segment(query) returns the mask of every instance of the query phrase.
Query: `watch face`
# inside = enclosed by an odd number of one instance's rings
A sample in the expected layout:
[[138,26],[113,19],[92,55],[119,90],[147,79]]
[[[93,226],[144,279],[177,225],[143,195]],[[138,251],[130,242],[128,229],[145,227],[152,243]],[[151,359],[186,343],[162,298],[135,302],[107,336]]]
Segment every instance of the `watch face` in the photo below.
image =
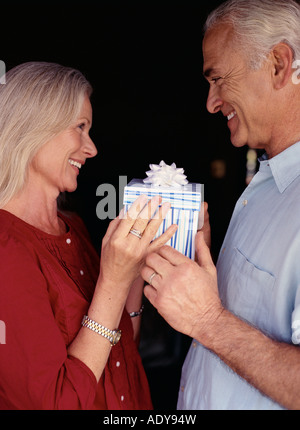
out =
[[114,335],[112,339],[112,345],[116,345],[120,339],[121,337],[121,330],[116,330],[115,332],[114,330]]

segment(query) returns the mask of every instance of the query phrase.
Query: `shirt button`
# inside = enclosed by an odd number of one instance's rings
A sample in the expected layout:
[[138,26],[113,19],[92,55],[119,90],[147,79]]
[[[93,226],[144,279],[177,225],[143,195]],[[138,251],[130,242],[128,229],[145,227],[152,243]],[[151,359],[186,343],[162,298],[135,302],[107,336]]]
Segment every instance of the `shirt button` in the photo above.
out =
[[196,341],[193,341],[192,345],[195,349],[197,346],[197,345]]
[[66,241],[67,244],[70,244],[71,243],[71,239],[69,238],[67,238]]
[[84,275],[84,271],[82,270],[80,270],[80,274],[83,275]]
[[244,200],[243,203],[244,208],[246,205],[247,207],[248,201],[248,200]]
[[120,362],[118,360],[116,363],[116,367],[119,367],[120,366]]
[[185,387],[183,386],[180,387],[181,392],[184,392]]

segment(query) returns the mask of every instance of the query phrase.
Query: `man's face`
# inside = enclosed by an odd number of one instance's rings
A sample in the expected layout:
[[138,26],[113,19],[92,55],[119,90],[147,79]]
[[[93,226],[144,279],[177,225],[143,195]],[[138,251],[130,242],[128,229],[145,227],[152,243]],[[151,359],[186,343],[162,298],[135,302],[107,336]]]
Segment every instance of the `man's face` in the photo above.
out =
[[232,144],[237,147],[241,147],[247,144],[252,148],[267,148],[272,138],[273,129],[272,122],[272,112],[270,98],[272,90],[271,85],[270,72],[266,62],[260,70],[255,71],[250,69],[247,62],[247,52],[243,52],[234,44],[232,28],[226,25],[220,25],[206,33],[203,43],[204,66],[203,71],[205,77],[210,84],[210,88],[207,101],[207,108],[210,113],[216,113],[221,111],[228,121],[228,126],[230,130]]

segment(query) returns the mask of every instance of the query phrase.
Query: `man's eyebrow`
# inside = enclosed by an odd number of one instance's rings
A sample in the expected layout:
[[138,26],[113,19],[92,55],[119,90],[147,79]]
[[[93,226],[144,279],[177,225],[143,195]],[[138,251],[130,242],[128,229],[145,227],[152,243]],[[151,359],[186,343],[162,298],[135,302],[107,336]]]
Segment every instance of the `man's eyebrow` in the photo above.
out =
[[213,70],[213,68],[209,68],[205,70],[204,69],[203,76],[207,78],[212,74]]

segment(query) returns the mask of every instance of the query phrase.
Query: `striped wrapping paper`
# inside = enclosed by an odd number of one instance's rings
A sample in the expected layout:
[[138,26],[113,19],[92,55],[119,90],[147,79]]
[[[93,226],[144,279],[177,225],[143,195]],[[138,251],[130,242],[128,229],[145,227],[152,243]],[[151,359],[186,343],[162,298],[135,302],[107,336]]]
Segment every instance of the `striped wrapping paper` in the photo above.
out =
[[171,202],[171,208],[156,234],[155,238],[161,235],[170,225],[175,224],[179,225],[177,231],[167,244],[171,246],[189,258],[194,259],[195,253],[195,236],[198,229],[202,227],[203,223],[203,214],[201,210],[201,204],[203,200],[203,184],[191,183],[178,187],[170,187],[154,186],[151,184],[145,184],[141,179],[134,179],[124,188],[124,196],[123,203],[126,212],[140,194],[146,195],[150,198],[159,195],[162,199],[162,203],[167,202]]

